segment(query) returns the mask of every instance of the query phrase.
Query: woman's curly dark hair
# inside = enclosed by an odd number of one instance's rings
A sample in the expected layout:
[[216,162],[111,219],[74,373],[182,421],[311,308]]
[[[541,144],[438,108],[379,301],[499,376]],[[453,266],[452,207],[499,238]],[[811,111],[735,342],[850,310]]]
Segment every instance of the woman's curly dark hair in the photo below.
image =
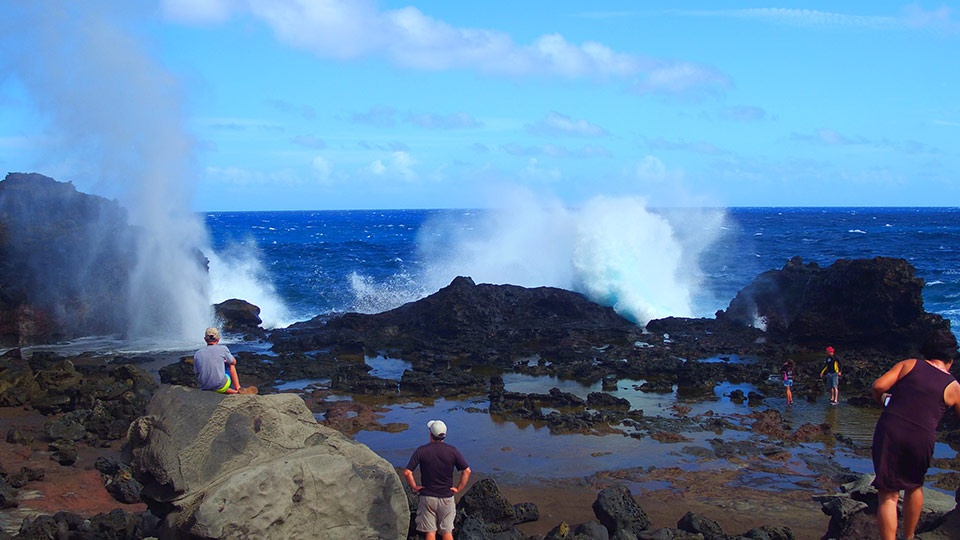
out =
[[924,358],[930,360],[937,359],[946,362],[951,362],[958,357],[958,345],[957,340],[953,332],[948,329],[939,329],[932,332],[926,339],[921,347],[920,351]]

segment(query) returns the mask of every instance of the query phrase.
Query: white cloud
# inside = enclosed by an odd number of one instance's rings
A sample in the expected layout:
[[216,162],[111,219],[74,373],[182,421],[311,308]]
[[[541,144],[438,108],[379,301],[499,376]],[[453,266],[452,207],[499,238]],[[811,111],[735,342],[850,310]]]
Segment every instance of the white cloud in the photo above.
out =
[[561,179],[562,175],[559,169],[555,167],[547,168],[541,166],[537,158],[531,158],[523,170],[523,176],[532,179],[542,181],[553,182]]
[[607,134],[606,130],[601,127],[584,120],[574,120],[567,116],[556,112],[550,112],[547,117],[533,124],[529,124],[525,127],[528,132],[536,135],[545,135],[549,136],[562,135],[566,135],[592,137],[599,137]]
[[375,175],[382,175],[386,171],[386,167],[381,160],[378,159],[373,162],[368,168],[369,171]]
[[322,156],[315,156],[311,164],[315,178],[322,183],[329,182],[331,175],[331,167],[328,161]]
[[716,71],[691,63],[684,62],[664,64],[647,72],[645,79],[634,86],[634,90],[641,94],[650,93],[679,94],[694,94],[705,91],[711,91],[727,87],[729,83],[727,77]]
[[386,160],[380,159],[376,160],[367,167],[368,171],[377,176],[390,177],[398,177],[408,181],[415,180],[418,176],[414,168],[416,162],[406,151],[395,151]]
[[673,183],[681,181],[684,176],[682,171],[671,171],[667,167],[660,159],[652,155],[648,155],[641,160],[634,168],[634,175],[637,179],[647,183]]
[[[502,31],[456,27],[427,15],[414,7],[381,11],[373,0],[249,0],[245,2],[210,1],[193,6],[191,0],[162,0],[165,14],[172,19],[190,23],[222,21],[228,12],[235,14],[248,13],[265,22],[281,42],[309,51],[320,57],[345,60],[381,55],[399,66],[423,70],[473,69],[484,73],[513,76],[548,75],[572,78],[625,78],[644,75],[648,70],[655,69],[647,78],[654,82],[664,78],[661,72],[674,64],[654,61],[632,54],[618,52],[598,42],[571,43],[559,34],[545,34],[526,46],[515,43],[510,35]],[[651,86],[651,90],[687,90],[691,83],[716,84],[716,77],[707,69],[690,64],[677,64],[674,70],[686,69],[685,84]]]

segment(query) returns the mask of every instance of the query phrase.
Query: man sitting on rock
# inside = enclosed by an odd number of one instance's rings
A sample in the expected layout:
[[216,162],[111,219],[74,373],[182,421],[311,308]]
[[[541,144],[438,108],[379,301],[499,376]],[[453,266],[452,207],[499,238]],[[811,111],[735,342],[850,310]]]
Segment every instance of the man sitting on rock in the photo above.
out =
[[206,346],[194,353],[194,370],[197,376],[200,389],[205,390],[211,390],[223,394],[233,394],[244,393],[241,388],[236,369],[236,360],[225,345],[219,345],[220,335],[218,328],[212,327],[206,329],[204,339]]
[[[456,448],[444,442],[447,431],[446,425],[441,420],[433,420],[427,423],[430,434],[430,443],[416,448],[403,473],[408,485],[419,494],[419,502],[416,520],[416,529],[425,534],[425,540],[435,540],[437,531],[441,533],[442,540],[453,540],[453,527],[456,514],[454,495],[464,489],[472,472],[465,459]],[[452,487],[453,473],[454,469],[461,471],[459,481],[456,487]],[[421,485],[417,485],[413,471],[420,466]]]

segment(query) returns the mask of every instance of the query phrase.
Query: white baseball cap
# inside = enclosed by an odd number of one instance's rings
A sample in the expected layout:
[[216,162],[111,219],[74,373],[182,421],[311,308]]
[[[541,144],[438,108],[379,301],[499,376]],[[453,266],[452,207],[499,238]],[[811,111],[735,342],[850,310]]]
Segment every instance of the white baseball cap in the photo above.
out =
[[432,420],[427,423],[427,426],[434,438],[443,438],[447,431],[447,427],[443,421],[437,420]]

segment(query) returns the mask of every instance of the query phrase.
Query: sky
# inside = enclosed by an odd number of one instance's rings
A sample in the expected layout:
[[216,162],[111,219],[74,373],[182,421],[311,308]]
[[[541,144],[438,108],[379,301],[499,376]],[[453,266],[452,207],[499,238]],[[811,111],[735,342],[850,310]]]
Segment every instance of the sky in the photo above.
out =
[[[502,1],[170,0],[69,2],[0,0],[0,172],[39,172],[97,194],[123,199],[126,183],[168,181],[194,211],[493,207],[518,188],[575,208],[596,197],[637,197],[653,207],[816,206],[960,206],[960,15],[957,4],[928,2],[784,3],[689,1]],[[170,198],[166,190],[137,190],[141,198]]]

